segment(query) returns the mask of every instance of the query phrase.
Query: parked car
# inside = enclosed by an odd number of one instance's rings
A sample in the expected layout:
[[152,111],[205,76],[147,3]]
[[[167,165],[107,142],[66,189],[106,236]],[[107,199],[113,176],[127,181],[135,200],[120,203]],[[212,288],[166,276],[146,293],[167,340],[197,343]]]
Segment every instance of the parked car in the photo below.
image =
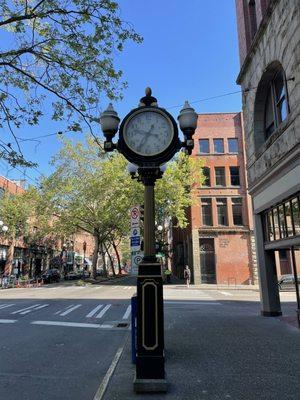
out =
[[71,271],[67,273],[64,278],[66,280],[76,280],[80,278],[80,275],[78,274],[74,271]]
[[[287,275],[282,275],[279,279],[278,284],[280,292],[281,291],[294,291],[295,289],[295,282],[294,275],[290,274],[285,274]],[[300,284],[300,276],[298,276],[298,284]]]
[[59,271],[56,269],[48,269],[43,272],[41,276],[45,284],[46,283],[59,282],[61,277]]

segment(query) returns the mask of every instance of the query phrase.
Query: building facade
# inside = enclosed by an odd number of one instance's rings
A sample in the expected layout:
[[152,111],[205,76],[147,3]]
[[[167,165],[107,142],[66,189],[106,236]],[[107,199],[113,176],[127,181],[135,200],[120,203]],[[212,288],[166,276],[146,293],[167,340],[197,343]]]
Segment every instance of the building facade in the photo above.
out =
[[281,315],[281,308],[277,282],[279,274],[300,272],[299,254],[300,236],[299,196],[300,190],[300,0],[236,0],[239,46],[241,68],[237,81],[241,86],[243,93],[243,106],[249,192],[253,201],[254,224],[257,250],[262,310],[262,315],[269,316]]
[[178,271],[178,264],[187,263],[193,267],[193,280],[195,284],[208,283],[214,283],[230,285],[256,283],[257,279],[255,254],[250,199],[247,193],[247,184],[244,151],[244,140],[241,113],[218,113],[214,114],[199,114],[197,128],[194,136],[195,144],[191,157],[200,157],[204,163],[203,172],[206,180],[201,187],[193,190],[193,204],[188,212],[189,228],[174,233],[174,240],[176,241],[174,259],[174,269]]

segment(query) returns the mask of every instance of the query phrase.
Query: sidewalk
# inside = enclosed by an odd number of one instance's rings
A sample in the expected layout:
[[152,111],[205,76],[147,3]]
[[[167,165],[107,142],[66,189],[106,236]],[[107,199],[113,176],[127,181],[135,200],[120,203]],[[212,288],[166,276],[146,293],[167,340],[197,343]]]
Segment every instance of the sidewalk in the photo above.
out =
[[126,344],[122,355],[102,400],[130,400],[134,399],[173,400],[219,400],[223,399],[238,400],[300,400],[300,330],[287,324],[279,318],[266,318],[259,316],[259,303],[239,302],[233,303],[225,302],[218,306],[211,307],[207,306],[189,305],[184,308],[176,305],[172,307],[165,307],[165,332],[166,370],[169,389],[167,394],[134,394],[133,387],[134,366],[131,362],[130,339]]

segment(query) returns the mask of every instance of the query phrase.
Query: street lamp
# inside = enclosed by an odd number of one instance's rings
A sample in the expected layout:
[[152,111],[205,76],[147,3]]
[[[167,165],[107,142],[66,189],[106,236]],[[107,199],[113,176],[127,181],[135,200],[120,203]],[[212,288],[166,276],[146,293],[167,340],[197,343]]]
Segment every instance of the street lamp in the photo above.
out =
[[155,213],[154,188],[156,180],[161,178],[166,168],[165,164],[183,147],[186,154],[191,154],[194,144],[192,137],[197,125],[197,115],[192,107],[186,101],[178,117],[179,125],[184,135],[184,141],[179,140],[178,127],[174,117],[164,109],[158,106],[156,98],[152,96],[151,88],[146,88],[145,96],[141,98],[139,106],[128,113],[120,124],[117,144],[112,141],[118,130],[120,120],[111,103],[101,115],[100,122],[105,137],[104,150],[108,152],[117,149],[129,161],[128,170],[132,178],[144,183],[144,256],[138,267],[137,290],[137,343],[136,374],[134,382],[134,391],[143,392],[166,391],[167,387],[165,378],[164,357],[163,299],[162,274],[161,266],[156,257],[155,240]]
[[4,225],[4,223],[1,219],[0,222],[0,227],[1,229],[5,234],[8,230],[8,226]]

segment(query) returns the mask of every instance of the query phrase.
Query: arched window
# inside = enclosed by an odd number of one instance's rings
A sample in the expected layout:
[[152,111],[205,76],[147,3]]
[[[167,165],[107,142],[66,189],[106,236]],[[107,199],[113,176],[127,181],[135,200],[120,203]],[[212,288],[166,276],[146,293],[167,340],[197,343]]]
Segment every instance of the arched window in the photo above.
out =
[[266,138],[270,137],[273,132],[277,129],[281,122],[285,120],[289,111],[288,107],[287,96],[286,81],[283,69],[282,71],[281,69],[270,82],[269,88],[267,93],[265,106],[264,129]]
[[279,127],[282,122],[286,119],[289,112],[288,95],[285,74],[281,64],[276,61],[269,65],[269,66],[264,73],[261,79],[257,89],[254,108],[254,138],[255,148],[258,152],[261,147],[265,141],[266,142]]

